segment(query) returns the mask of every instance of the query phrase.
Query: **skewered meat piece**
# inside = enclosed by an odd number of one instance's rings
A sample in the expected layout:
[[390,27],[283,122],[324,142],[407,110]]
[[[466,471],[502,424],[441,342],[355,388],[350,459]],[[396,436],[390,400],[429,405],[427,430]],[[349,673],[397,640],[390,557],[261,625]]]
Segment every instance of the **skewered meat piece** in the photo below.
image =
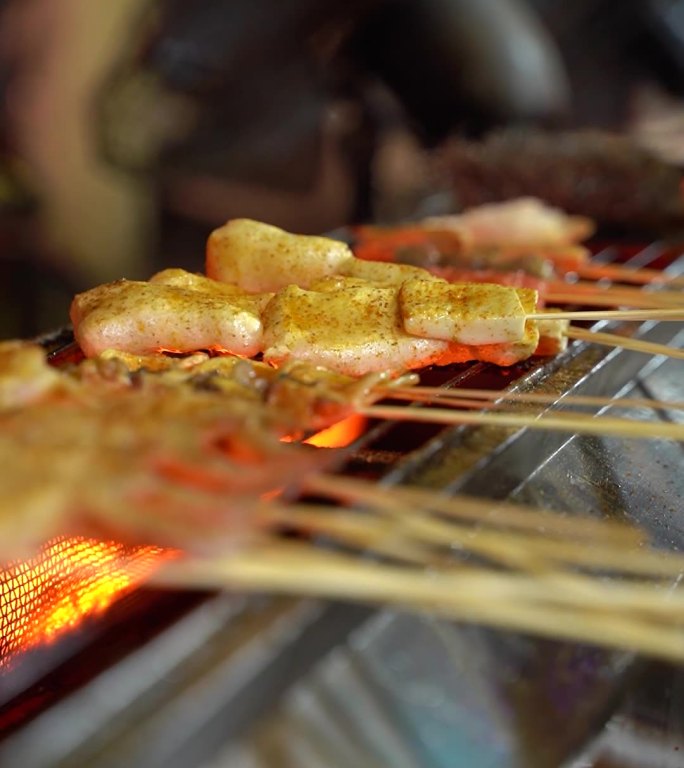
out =
[[[513,323],[519,324],[519,315],[523,316],[523,326],[515,341],[511,341],[512,332],[509,326],[501,343],[473,344],[463,343],[453,337],[449,340],[421,337],[408,333],[405,328],[400,296],[405,286],[424,281],[409,281],[402,286],[381,286],[357,279],[336,277],[311,286],[312,290],[291,286],[277,293],[264,312],[264,360],[277,365],[289,359],[302,359],[354,377],[371,371],[418,369],[429,365],[480,360],[508,366],[534,354],[538,339],[535,322],[524,322],[524,315],[534,311],[535,291],[525,292],[525,302],[520,298]],[[447,325],[457,325],[443,316],[442,335],[447,335]],[[407,306],[417,308],[417,298],[408,293]],[[449,287],[446,283],[425,283],[425,287]],[[462,319],[468,314],[458,309],[455,314]],[[503,289],[517,297],[516,289]],[[444,313],[442,305],[439,310],[442,317]]]
[[[458,342],[473,345],[513,342],[521,339],[524,333],[526,316],[519,294],[530,289],[517,289],[491,284],[435,283],[419,280],[409,280],[400,287],[399,303],[404,329],[412,335]],[[530,290],[533,306],[536,306],[536,292]]]
[[265,311],[264,360],[275,365],[294,359],[302,360],[353,376],[375,371],[419,368],[436,362],[447,352],[448,342],[411,336],[404,330],[398,302],[398,289],[390,286],[380,286],[364,281],[338,278],[332,286],[318,285],[319,290],[308,290],[292,285],[278,292]]
[[109,350],[93,359],[84,361],[74,372],[79,378],[116,380],[125,372],[128,384],[132,382],[131,374],[154,375],[154,381],[176,387],[196,387],[268,406],[278,413],[281,424],[287,424],[288,435],[321,430],[349,416],[361,405],[367,405],[382,396],[382,392],[394,386],[405,386],[418,381],[413,375],[391,378],[385,371],[356,378],[343,375],[319,366],[313,366],[301,361],[292,361],[276,369],[264,363],[231,356],[211,356],[205,353],[197,353],[188,357],[179,357],[163,355],[137,356],[113,350]]
[[[378,277],[375,281],[337,275],[318,281],[313,292],[291,285],[276,294],[247,294],[236,286],[171,268],[155,275],[150,282],[120,281],[77,295],[71,310],[76,338],[87,357],[115,348],[138,356],[162,350],[182,352],[210,349],[251,356],[265,349],[264,360],[276,364],[282,360],[297,359],[313,361],[343,373],[359,376],[369,372],[411,370],[443,359],[481,359],[475,347],[519,341],[524,336],[525,318],[516,289],[495,286],[451,287],[444,281],[417,267],[366,262],[351,257],[345,262],[348,272],[356,271]],[[448,351],[438,340],[460,345]],[[337,293],[335,297],[322,298],[315,293]],[[397,298],[402,286],[407,286],[401,301]],[[416,306],[417,295],[422,290],[421,307]],[[483,359],[500,360],[499,352]],[[262,338],[264,328],[268,329],[267,337]]]
[[[503,367],[513,365],[523,360],[529,359],[532,355],[537,354],[540,337],[537,320],[526,319],[523,333],[519,340],[479,345],[450,344],[447,354],[438,364],[443,365],[466,362],[476,360],[492,363]],[[525,289],[518,289],[517,293],[525,315],[530,314],[536,311],[536,291]]]
[[456,233],[462,249],[467,251],[496,247],[512,250],[523,248],[553,248],[575,244],[584,240],[592,234],[594,228],[590,219],[568,215],[562,210],[552,207],[533,197],[523,197],[506,202],[491,203],[468,209],[459,214],[425,218],[420,225],[431,232]]
[[583,217],[570,216],[533,198],[520,198],[509,202],[484,205],[458,214],[428,218],[409,225],[389,228],[367,226],[355,228],[357,242],[353,248],[359,258],[412,264],[431,269],[450,266],[463,268],[507,270],[520,269],[539,277],[551,277],[556,270],[567,272],[586,262],[590,252],[578,243],[593,232],[593,222]]
[[260,351],[263,331],[260,315],[264,302],[264,297],[191,289],[157,282],[153,283],[123,280],[99,286],[76,296],[70,308],[75,337],[85,355],[92,356],[110,348],[122,349],[135,354],[148,354],[162,349],[181,352],[190,352],[200,349],[219,349],[248,357]]
[[[241,287],[175,269],[164,270],[147,283],[120,281],[77,295],[71,308],[76,338],[87,357],[113,348],[138,356],[161,350],[187,352],[208,349],[248,356],[263,352],[265,361],[275,365],[298,359],[321,364],[334,371],[354,376],[383,371],[399,372],[432,364],[481,360],[507,366],[533,355],[539,338],[535,323],[526,318],[536,310],[536,291],[492,285],[451,285],[420,267],[361,261],[348,253],[333,266],[338,271],[317,281],[305,280],[311,290],[291,283],[274,294],[248,294]],[[315,238],[316,249],[310,247],[311,238],[281,233],[288,246],[272,257],[270,264],[277,274],[272,284],[294,276],[287,270],[299,247],[315,274],[333,269],[323,247],[324,238]],[[260,281],[262,266],[244,243],[238,245],[235,259],[231,243],[221,254],[222,265],[237,265],[232,274],[246,284]],[[239,220],[238,234],[248,240],[260,240],[261,249],[273,240],[273,228],[254,222]],[[233,221],[221,229],[232,231]]]
[[266,407],[277,433],[292,435],[292,430],[317,431],[349,416],[357,407],[371,403],[392,387],[417,383],[417,377],[411,374],[396,378],[385,372],[354,378],[300,361],[293,361],[277,369],[265,363],[229,355],[212,356],[205,351],[183,356],[163,354],[137,355],[110,349],[99,355],[58,369],[49,364],[44,348],[33,342],[12,341],[0,344],[0,392],[16,393],[16,397],[3,401],[0,411],[26,408],[43,401],[53,402],[65,398],[98,397],[127,389],[164,390],[169,388],[208,392]]
[[341,265],[353,257],[348,245],[329,238],[291,234],[274,226],[247,219],[234,219],[212,232],[207,240],[206,259],[206,272],[208,277],[222,282],[235,284],[247,292],[273,292],[286,285],[296,284],[306,288],[320,278],[337,273]]
[[602,226],[617,227],[627,231],[659,232],[681,226],[684,221],[684,199],[681,188],[681,173],[678,168],[661,160],[626,137],[597,131],[549,132],[510,130],[493,133],[482,142],[454,141],[444,148],[437,159],[436,173],[441,174],[460,207],[467,208],[491,202],[532,195],[573,214],[592,218]]
[[247,219],[231,220],[211,233],[207,245],[206,271],[209,278],[236,285],[246,292],[273,291],[292,285],[307,288],[323,278],[337,275],[359,278],[397,286],[409,278],[437,279],[428,272],[417,266],[394,264],[377,264],[356,258],[346,244],[327,238],[292,234],[273,226]]

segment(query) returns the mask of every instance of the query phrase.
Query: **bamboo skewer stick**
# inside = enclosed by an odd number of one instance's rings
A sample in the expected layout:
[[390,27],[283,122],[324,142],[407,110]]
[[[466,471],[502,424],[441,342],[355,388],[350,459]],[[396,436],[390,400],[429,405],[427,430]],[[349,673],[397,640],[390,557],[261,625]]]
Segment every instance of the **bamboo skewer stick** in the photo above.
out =
[[391,393],[391,399],[416,403],[437,404],[449,407],[475,409],[492,408],[498,411],[516,408],[516,412],[520,412],[516,404],[566,405],[576,407],[591,407],[602,408],[613,407],[625,409],[684,410],[684,403],[679,401],[669,402],[644,398],[625,398],[581,397],[566,399],[556,395],[540,395],[539,399],[529,399],[522,395],[518,397],[510,397],[504,392],[499,393],[494,397],[460,397],[460,390],[456,388],[451,395],[448,390],[444,390],[444,394],[440,394],[439,389],[433,393],[425,392],[419,387],[417,392],[413,393],[402,389]]
[[654,309],[614,310],[602,310],[554,311],[534,313],[527,315],[527,319],[541,320],[545,319],[570,320],[581,320],[598,321],[602,320],[665,321],[684,321],[684,308],[659,308]]
[[558,278],[552,278],[543,280],[544,285],[550,290],[569,291],[576,295],[600,293],[610,294],[615,293],[636,298],[646,295],[661,298],[666,301],[681,302],[682,296],[680,289],[669,290],[667,282],[658,282],[646,285],[629,285],[585,279],[569,280]]
[[387,517],[375,517],[353,511],[307,504],[290,505],[264,504],[254,513],[261,525],[285,525],[292,529],[318,534],[341,544],[392,557],[409,564],[433,567],[458,553],[473,553],[499,564],[546,577],[551,573],[563,581],[564,589],[587,591],[591,597],[595,589],[592,577],[566,571],[566,567],[586,567],[634,576],[656,578],[679,576],[684,570],[684,557],[676,553],[658,552],[643,547],[641,541],[616,538],[610,522],[586,519],[574,521],[610,537],[593,536],[590,548],[584,538],[557,540],[540,530],[517,531],[498,531],[431,517],[428,509],[414,506],[410,508],[402,507],[404,488],[387,488],[383,499],[385,504],[377,506],[375,511],[389,513]]
[[[480,523],[477,529],[463,523],[429,517],[429,510],[414,505],[410,507],[405,506],[406,488],[386,488],[381,504],[370,505],[379,511],[383,511],[397,524],[389,529],[395,535],[404,534],[415,540],[452,549],[457,546],[463,550],[491,556],[502,563],[528,566],[541,558],[557,563],[585,566],[647,576],[679,576],[684,566],[684,561],[680,555],[667,552],[654,552],[643,549],[638,530],[615,526],[609,521],[599,521],[587,518],[565,520],[575,524],[566,526],[566,530],[551,531],[528,527],[523,530],[498,531],[484,528],[491,521],[479,510],[481,515],[470,517]],[[457,509],[456,517],[469,500],[454,496],[450,510]],[[505,511],[510,514],[523,511],[512,504]],[[570,538],[579,526],[585,528],[575,540]],[[526,513],[538,521],[540,511],[532,510]],[[319,524],[325,527],[325,518],[319,518]],[[591,539],[591,546],[587,548],[587,539]]]
[[170,564],[155,576],[156,583],[164,586],[237,588],[341,599],[396,606],[422,612],[428,611],[445,617],[478,622],[500,628],[608,646],[619,646],[674,660],[684,660],[683,596],[668,594],[655,586],[644,589],[643,585],[608,585],[594,579],[591,589],[569,589],[563,577],[559,579],[485,571],[481,569],[422,571],[365,562],[336,553],[317,552],[303,545],[280,544],[239,552],[226,558],[183,561]]
[[563,413],[533,415],[504,412],[468,412],[443,409],[378,405],[358,408],[358,412],[368,417],[451,425],[483,425],[566,432],[585,435],[623,437],[642,439],[655,439],[684,440],[684,425],[669,423],[649,423],[611,417],[594,417]]
[[618,521],[607,521],[586,517],[565,517],[551,511],[529,506],[501,501],[486,500],[460,495],[452,496],[416,487],[407,486],[385,487],[354,478],[341,478],[330,475],[315,475],[306,479],[304,490],[336,499],[365,504],[372,508],[395,514],[416,514],[416,508],[461,520],[475,521],[482,524],[564,538],[570,537],[593,542],[605,541],[633,545],[641,544],[643,535],[632,526]]
[[425,510],[413,508],[408,514],[401,512],[379,518],[346,510],[304,505],[261,508],[257,514],[260,525],[283,525],[308,533],[318,534],[342,544],[394,557],[413,564],[431,565],[437,553],[442,550],[442,556],[459,553],[475,553],[500,564],[525,570],[544,571],[552,564],[554,568],[563,567],[567,564],[591,567],[649,577],[678,576],[684,567],[684,560],[680,556],[641,550],[636,543],[628,547],[624,542],[596,541],[588,549],[586,539],[559,541],[535,531],[517,532],[488,529],[450,520],[432,518]]
[[684,360],[684,350],[677,348],[670,347],[666,345],[609,333],[593,331],[572,326],[566,329],[565,333],[569,338],[614,347],[619,347],[651,355],[661,355]]
[[481,390],[469,388],[448,388],[417,386],[393,388],[387,395],[392,399],[412,400],[430,402],[448,402],[452,400],[467,402],[478,401],[493,402],[498,401],[517,403],[560,404],[574,406],[634,408],[649,408],[657,410],[684,410],[684,401],[667,401],[645,398],[616,398],[596,396],[547,394],[530,392],[509,392],[505,390]]
[[[576,293],[572,291],[549,290],[542,293],[546,306],[555,306],[559,304],[568,305],[596,307],[610,307],[624,309],[671,309],[681,308],[684,304],[680,295],[649,292],[641,292],[634,296],[611,290]],[[666,300],[665,296],[671,297]]]
[[546,289],[545,296],[549,293],[565,293],[572,297],[572,303],[577,303],[586,298],[592,298],[596,296],[615,297],[619,300],[627,303],[644,300],[656,301],[664,305],[681,306],[684,301],[684,297],[679,289],[675,290],[670,290],[664,285],[657,286],[658,290],[649,290],[645,287],[638,287],[612,284],[604,285],[589,281],[568,282],[557,280],[544,281]]
[[270,505],[259,508],[256,517],[260,526],[284,526],[312,534],[323,536],[344,545],[363,549],[366,552],[373,552],[415,565],[426,565],[433,559],[434,551],[417,540],[411,541],[397,534],[388,520],[368,517],[328,507],[322,508],[309,505]]
[[641,308],[662,308],[682,306],[682,298],[678,295],[676,301],[663,299],[660,294],[640,292],[637,296],[628,295],[608,290],[602,291],[576,293],[569,290],[549,290],[542,293],[546,304],[582,304],[594,306]]
[[[425,518],[415,513],[401,518],[402,528],[420,541],[452,548],[456,547],[489,557],[501,563],[516,566],[527,570],[534,564],[536,569],[543,563],[553,562],[555,566],[567,564],[600,568],[645,576],[678,576],[682,571],[684,561],[681,556],[667,557],[667,553],[640,552],[636,549],[631,551],[623,545],[600,544],[596,541],[588,548],[586,541],[563,541],[508,531],[503,532],[479,529],[474,531],[472,526],[456,525],[452,522]],[[634,559],[629,563],[633,553]]]

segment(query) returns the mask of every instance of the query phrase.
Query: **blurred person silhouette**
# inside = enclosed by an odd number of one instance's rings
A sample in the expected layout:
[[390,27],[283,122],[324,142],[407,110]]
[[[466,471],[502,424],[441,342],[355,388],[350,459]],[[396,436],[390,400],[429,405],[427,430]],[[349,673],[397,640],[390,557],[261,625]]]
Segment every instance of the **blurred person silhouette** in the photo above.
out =
[[681,101],[684,94],[684,0],[575,0],[571,3],[554,0],[528,0],[561,51],[570,82],[572,111],[569,115],[571,124],[596,126],[614,130],[628,126],[634,118],[635,102],[644,88],[659,92],[666,100]]
[[3,0],[0,21],[0,60],[4,66],[6,86],[4,102],[6,129],[11,149],[25,162],[30,183],[41,205],[41,224],[49,246],[61,253],[88,281],[108,272],[108,265],[120,264],[123,269],[133,268],[146,249],[144,239],[149,212],[146,183],[111,167],[98,156],[96,145],[96,116],[92,97],[125,46],[142,0],[119,0],[115,3],[96,4],[83,0]]
[[260,218],[293,230],[321,232],[352,221],[411,215],[434,179],[426,178],[420,151],[433,148],[450,135],[477,137],[500,125],[563,126],[626,130],[637,124],[649,85],[680,96],[684,79],[684,0],[575,0],[337,0],[255,0],[249,3],[232,0],[155,0],[145,8],[128,48],[102,89],[99,102],[101,151],[111,164],[154,178],[160,209],[160,259],[196,257],[209,228],[233,216]]
[[594,218],[603,236],[637,239],[663,237],[684,240],[684,199],[682,181],[684,154],[684,0],[575,0],[572,4],[554,0],[529,0],[559,49],[568,75],[571,103],[560,130],[547,133],[537,131],[497,130],[481,141],[452,140],[439,154],[439,162],[457,206],[469,207],[507,197],[535,195],[573,214]]
[[0,338],[31,336],[66,324],[72,294],[99,281],[127,274],[132,277],[146,274],[145,261],[152,235],[149,224],[155,205],[147,182],[129,176],[104,163],[95,150],[92,96],[129,34],[132,12],[139,12],[139,0],[119,0],[115,3],[92,3],[87,0],[0,0],[0,146],[12,186],[24,201],[20,217],[0,202]]
[[374,216],[373,169],[386,136],[401,133],[422,147],[433,147],[452,131],[476,134],[495,125],[522,122],[545,123],[561,116],[568,103],[567,81],[557,49],[537,19],[522,0],[328,0],[253,0],[244,3],[233,0],[160,0],[147,5],[134,28],[127,51],[104,82],[98,96],[99,146],[103,157],[113,165],[154,181],[160,212],[157,266],[170,262],[199,270],[208,229],[238,215],[261,219],[295,231],[320,232]]

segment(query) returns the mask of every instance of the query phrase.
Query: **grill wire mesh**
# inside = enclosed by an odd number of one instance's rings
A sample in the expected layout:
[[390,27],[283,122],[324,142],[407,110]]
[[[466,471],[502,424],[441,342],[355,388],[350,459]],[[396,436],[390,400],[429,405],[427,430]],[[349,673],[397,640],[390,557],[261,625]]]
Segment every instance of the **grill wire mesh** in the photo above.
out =
[[86,617],[98,615],[147,577],[166,555],[159,547],[143,546],[136,547],[84,538],[69,538],[61,537],[47,544],[35,557],[11,564],[0,572],[0,672],[8,668],[17,654],[51,641],[80,624]]

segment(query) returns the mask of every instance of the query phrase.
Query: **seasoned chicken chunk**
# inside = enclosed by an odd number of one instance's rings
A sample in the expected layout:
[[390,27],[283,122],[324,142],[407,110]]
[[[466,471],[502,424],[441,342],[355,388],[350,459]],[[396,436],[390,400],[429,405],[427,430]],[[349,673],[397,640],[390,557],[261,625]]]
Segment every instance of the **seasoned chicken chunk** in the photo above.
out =
[[434,364],[442,365],[477,360],[508,366],[533,355],[539,339],[535,320],[525,320],[526,315],[535,311],[536,291],[529,289],[513,289],[519,303],[522,322],[521,332],[516,339],[497,343],[469,344],[409,334],[404,327],[400,298],[403,286],[382,286],[356,278],[327,277],[313,284],[311,291],[291,286],[277,293],[264,312],[264,360],[276,364],[292,359],[304,360],[343,373],[356,376],[377,371],[415,369]]
[[318,285],[322,290],[306,290],[293,285],[279,291],[264,312],[264,360],[276,364],[295,359],[317,364],[347,375],[357,376],[378,371],[415,369],[435,363],[449,350],[448,342],[411,336],[404,329],[399,309],[398,288],[394,286],[382,286],[356,279],[335,278]]
[[[526,318],[519,294],[524,289],[492,284],[429,282],[422,280],[408,280],[401,286],[399,297],[400,309],[405,330],[412,335],[446,340],[468,345],[479,345],[519,341],[524,335]],[[534,297],[536,305],[536,291]]]
[[338,273],[339,275],[371,281],[379,284],[399,286],[408,280],[420,280],[432,282],[444,282],[442,278],[437,277],[425,269],[413,265],[385,262],[373,262],[354,257],[342,264]]
[[588,218],[568,215],[561,210],[550,206],[536,198],[526,197],[499,203],[486,204],[467,210],[461,214],[433,217],[423,220],[422,225],[431,232],[456,232],[465,250],[487,247],[538,247],[563,246],[579,242],[593,233],[594,225]]
[[150,279],[149,283],[168,285],[191,290],[199,291],[217,296],[227,297],[231,302],[246,309],[262,311],[272,297],[274,293],[248,293],[237,285],[218,281],[197,273],[192,273],[179,268],[169,268],[153,275]]
[[274,226],[247,219],[236,219],[213,231],[208,239],[206,254],[206,270],[208,277],[223,282],[232,283],[249,292],[272,292],[291,284],[307,288],[317,279],[337,273],[343,263],[354,257],[346,244],[329,238],[291,234]]
[[250,220],[241,219],[231,221],[211,234],[208,241],[206,269],[208,276],[218,281],[235,284],[245,291],[275,291],[292,284],[307,288],[320,279],[336,275],[369,280],[388,285],[399,285],[408,279],[420,278],[434,281],[439,279],[421,267],[392,263],[376,263],[356,258],[346,244],[328,238],[291,234],[275,227]]
[[111,348],[135,354],[147,354],[161,349],[188,353],[200,349],[220,349],[244,356],[255,355],[261,348],[263,329],[260,316],[262,298],[242,295],[233,297],[162,284],[123,280],[99,286],[76,296],[72,302],[71,315],[76,340],[86,356],[92,356]]
[[[522,336],[518,341],[478,345],[460,345],[456,343],[451,344],[448,350],[438,364],[442,365],[465,362],[476,360],[492,363],[501,366],[509,366],[527,359],[536,353],[539,341],[538,321],[527,318]],[[536,311],[536,291],[529,289],[517,289],[519,298],[526,316]]]

